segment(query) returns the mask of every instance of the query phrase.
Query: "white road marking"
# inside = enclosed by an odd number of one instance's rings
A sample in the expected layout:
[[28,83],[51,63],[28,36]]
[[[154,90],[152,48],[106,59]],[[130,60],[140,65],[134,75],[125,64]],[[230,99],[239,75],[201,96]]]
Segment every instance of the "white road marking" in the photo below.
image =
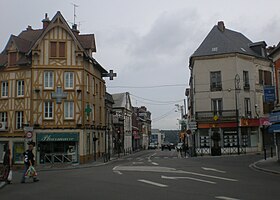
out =
[[168,185],[166,185],[154,182],[148,180],[140,179],[137,181],[149,184],[160,187],[168,187]]
[[161,176],[161,178],[166,179],[176,180],[177,179],[186,179],[202,182],[212,184],[216,184],[216,182],[209,181],[201,179],[194,178],[190,177],[175,177]]
[[152,163],[152,164],[158,166],[160,164],[153,162]]
[[222,196],[217,196],[214,198],[218,199],[229,200],[241,200],[239,199],[233,198]]
[[137,160],[141,161],[145,159],[142,158],[137,158]]
[[212,171],[221,173],[225,173],[227,172],[219,170],[212,168],[201,167],[203,168],[201,169],[208,171]]
[[114,173],[121,175],[124,174],[122,172],[118,171],[114,171]]
[[205,177],[210,178],[222,180],[235,182],[239,180],[217,176],[210,175],[198,173],[186,171],[181,170],[177,170],[174,168],[163,167],[155,166],[118,166],[113,169],[113,170],[122,171],[134,171],[145,172],[149,172],[172,173],[185,174],[189,174],[197,176]]
[[145,162],[132,162],[133,165],[142,164]]

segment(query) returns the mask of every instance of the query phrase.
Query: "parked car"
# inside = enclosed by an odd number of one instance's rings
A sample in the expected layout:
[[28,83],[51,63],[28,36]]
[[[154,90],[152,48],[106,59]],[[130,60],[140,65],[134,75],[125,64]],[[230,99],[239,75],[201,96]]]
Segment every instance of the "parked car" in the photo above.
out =
[[161,147],[162,151],[165,149],[169,149],[167,150],[171,151],[171,147],[169,142],[164,142]]
[[175,149],[175,147],[176,147],[174,143],[170,143],[170,145],[171,149]]
[[148,147],[148,149],[156,149],[157,147],[158,146],[154,143],[150,143]]

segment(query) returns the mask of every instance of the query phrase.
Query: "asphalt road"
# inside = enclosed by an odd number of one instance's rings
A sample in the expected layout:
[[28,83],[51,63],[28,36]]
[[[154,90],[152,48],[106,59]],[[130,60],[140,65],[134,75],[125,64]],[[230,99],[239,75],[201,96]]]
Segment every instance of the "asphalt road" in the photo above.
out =
[[217,199],[234,200],[242,199],[243,200],[264,200],[262,199],[276,200],[280,199],[280,176],[268,174],[251,169],[248,165],[262,158],[260,156],[252,155],[212,157],[180,158],[175,150],[169,151],[150,150],[135,154],[130,157],[120,159],[103,166],[59,171],[46,171],[39,174],[40,181],[36,183],[29,182],[25,184],[20,184],[20,173],[15,172],[13,184],[7,186],[0,190],[0,200],[10,199],[62,200],[81,199],[112,200],[170,200],[196,199],[201,200]]

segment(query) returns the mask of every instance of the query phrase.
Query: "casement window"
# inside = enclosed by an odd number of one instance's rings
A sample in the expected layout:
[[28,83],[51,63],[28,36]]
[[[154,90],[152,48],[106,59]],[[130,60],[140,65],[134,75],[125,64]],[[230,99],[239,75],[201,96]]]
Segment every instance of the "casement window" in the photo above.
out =
[[53,119],[53,105],[54,105],[52,101],[46,101],[44,104],[44,118],[47,119]]
[[17,52],[10,52],[9,55],[9,66],[14,66],[16,64],[17,58]]
[[0,112],[0,122],[7,122],[7,112]]
[[213,72],[210,72],[210,90],[213,91],[221,91],[222,89],[221,75],[221,71],[217,71]]
[[243,71],[243,85],[244,83],[243,87],[244,85],[244,90],[249,90],[250,89],[249,78],[249,72],[247,71]]
[[250,98],[245,98],[244,101],[244,105],[245,117],[251,117],[251,113],[252,115],[251,110],[251,105]]
[[66,56],[66,46],[65,42],[50,42],[50,57],[53,58],[65,58]]
[[222,105],[222,99],[212,99],[212,110],[214,113],[214,115],[222,115],[222,108],[223,110]]
[[93,77],[92,82],[92,92],[94,96],[95,94],[95,79]]
[[17,96],[19,97],[24,96],[24,80],[18,80],[17,83]]
[[260,70],[259,71],[259,84],[262,85],[272,85],[272,76],[270,71]]
[[92,121],[95,121],[95,105],[93,103],[92,108],[92,112],[91,113],[92,117]]
[[74,119],[74,102],[72,101],[65,101],[64,104],[64,118],[67,119]]
[[64,79],[65,85],[65,89],[73,89],[74,87],[74,73],[72,72],[65,72],[64,78],[65,80]]
[[45,71],[44,74],[44,88],[47,89],[53,89],[54,83],[54,75],[53,71]]
[[2,81],[1,86],[1,96],[4,97],[8,97],[8,81]]
[[19,111],[17,112],[16,113],[16,129],[22,129],[23,127],[23,122],[24,116],[23,115],[23,111]]
[[90,85],[89,80],[89,74],[87,74],[86,77],[86,91],[89,92]]

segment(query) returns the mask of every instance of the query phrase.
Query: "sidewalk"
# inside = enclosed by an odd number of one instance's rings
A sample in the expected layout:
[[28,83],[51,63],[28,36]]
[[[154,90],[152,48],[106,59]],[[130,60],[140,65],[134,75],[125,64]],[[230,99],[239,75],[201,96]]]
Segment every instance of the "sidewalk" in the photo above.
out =
[[271,158],[267,158],[265,161],[264,159],[256,162],[250,165],[250,167],[251,167],[258,170],[265,172],[272,173],[272,174],[276,174],[280,175],[280,161],[277,161],[277,158],[275,157]]

